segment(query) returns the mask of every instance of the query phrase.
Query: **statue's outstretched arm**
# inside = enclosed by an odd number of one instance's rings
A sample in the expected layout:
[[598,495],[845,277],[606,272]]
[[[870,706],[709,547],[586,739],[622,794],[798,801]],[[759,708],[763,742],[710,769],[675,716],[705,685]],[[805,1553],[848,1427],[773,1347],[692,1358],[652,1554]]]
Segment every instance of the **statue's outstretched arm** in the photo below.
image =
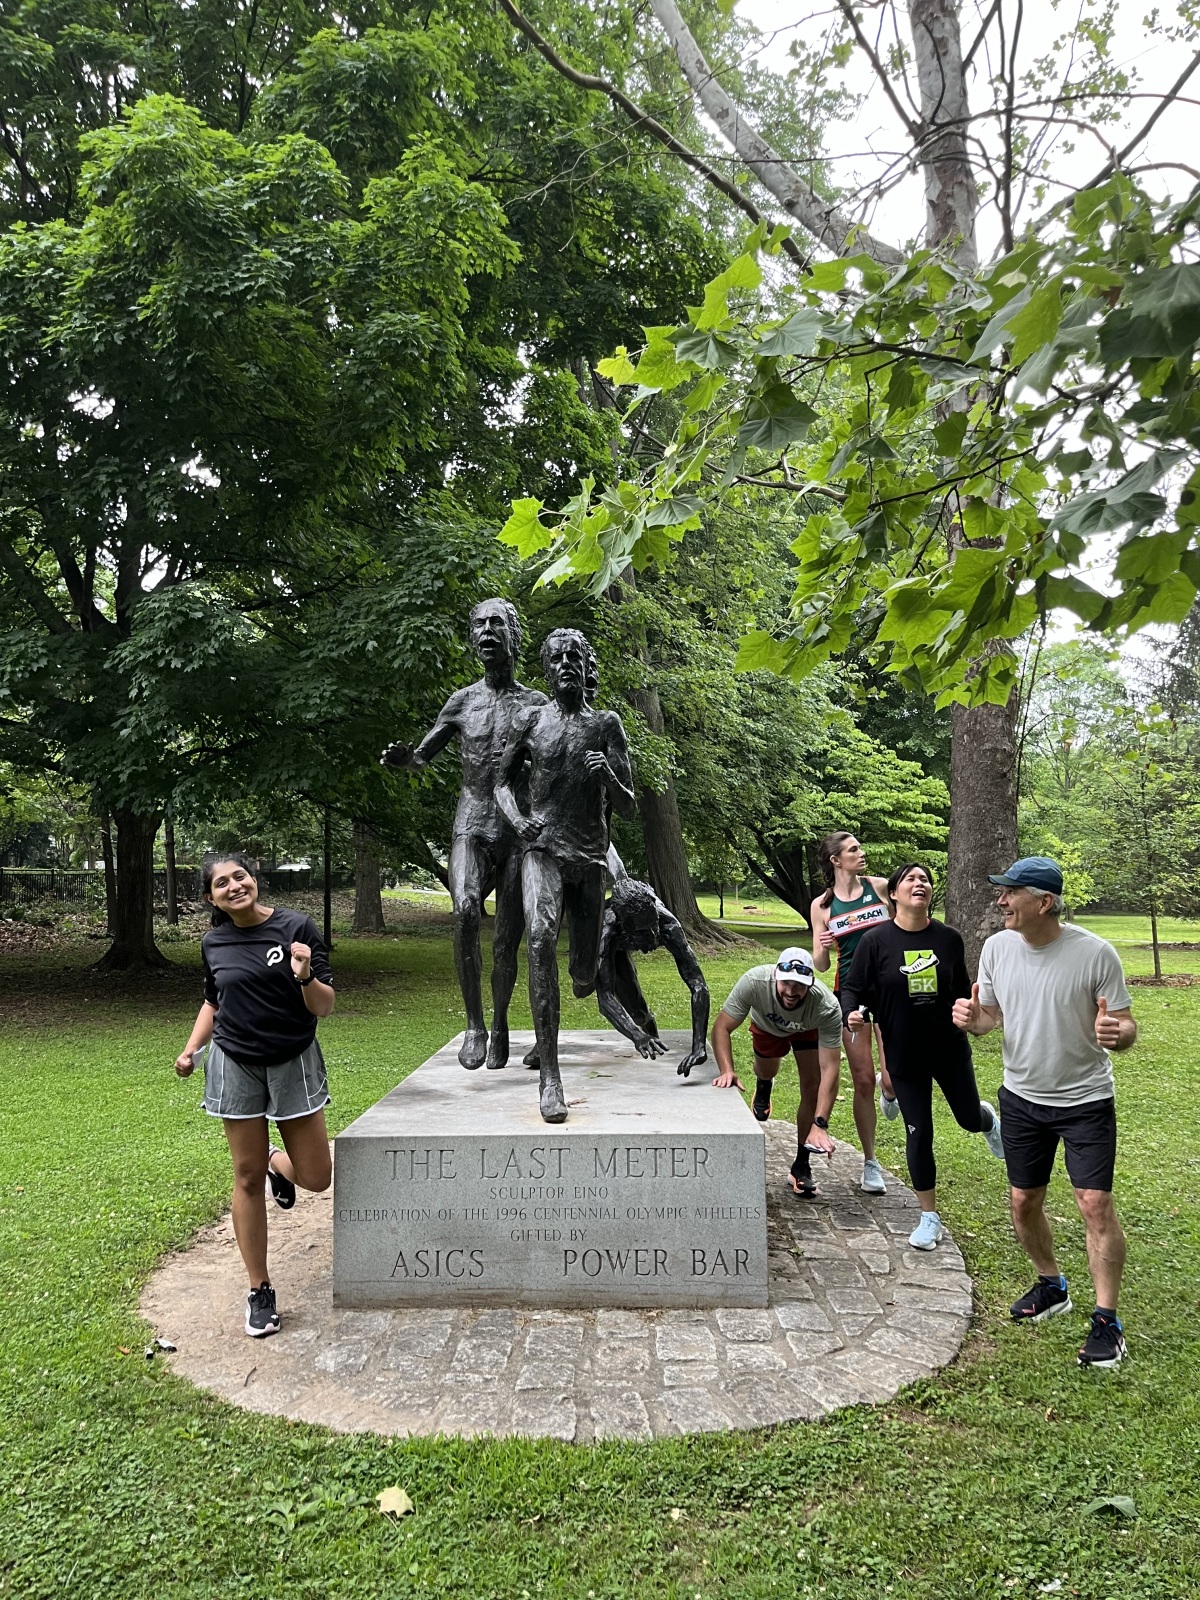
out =
[[416,748],[406,743],[392,743],[383,751],[380,760],[382,765],[401,770],[421,771],[459,733],[458,715],[460,702],[460,693],[456,693],[444,705],[433,727]]
[[672,953],[680,976],[691,993],[692,1048],[676,1070],[687,1077],[692,1067],[703,1063],[707,1058],[706,1038],[710,1011],[710,996],[707,984],[697,959],[678,920],[660,904],[659,917],[660,942]]
[[596,992],[598,1008],[606,1020],[634,1044],[640,1055],[652,1060],[658,1055],[666,1053],[666,1046],[634,1021],[616,993],[611,948],[602,951],[597,973]]

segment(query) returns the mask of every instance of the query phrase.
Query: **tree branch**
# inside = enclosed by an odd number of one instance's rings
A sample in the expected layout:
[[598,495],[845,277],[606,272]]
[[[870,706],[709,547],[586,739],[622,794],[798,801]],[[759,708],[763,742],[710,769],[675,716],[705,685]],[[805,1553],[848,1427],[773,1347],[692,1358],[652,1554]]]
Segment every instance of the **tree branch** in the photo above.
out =
[[71,635],[74,631],[68,619],[63,616],[47,595],[35,576],[28,568],[5,537],[0,536],[0,565],[9,576],[17,592],[30,609],[52,634],[62,637]]
[[[775,151],[729,97],[699,48],[673,0],[650,0],[651,7],[667,36],[684,75],[706,111],[739,158],[781,205],[819,244],[838,255],[859,249],[884,266],[898,266],[904,258],[898,249],[873,237],[869,231],[823,198]],[[499,1],[508,10],[509,0]]]
[[853,32],[859,47],[866,56],[908,135],[916,144],[921,141],[923,130],[921,124],[911,117],[895,92],[887,72],[877,52],[866,36],[848,0],[838,0],[839,8]]
[[[570,66],[511,0],[496,0],[502,10],[555,70],[578,87],[605,95],[625,112],[635,126],[643,129],[723,194],[757,225],[765,219],[754,203],[736,184],[727,179],[616,86],[595,75],[581,72]],[[783,241],[783,250],[801,268],[807,268],[807,258],[792,239]]]
[[1160,100],[1158,105],[1142,127],[1127,143],[1083,188],[1088,189],[1096,187],[1121,166],[1126,158],[1147,136],[1168,107],[1173,103],[1184,86],[1200,65],[1200,52],[1196,53],[1171,87]]

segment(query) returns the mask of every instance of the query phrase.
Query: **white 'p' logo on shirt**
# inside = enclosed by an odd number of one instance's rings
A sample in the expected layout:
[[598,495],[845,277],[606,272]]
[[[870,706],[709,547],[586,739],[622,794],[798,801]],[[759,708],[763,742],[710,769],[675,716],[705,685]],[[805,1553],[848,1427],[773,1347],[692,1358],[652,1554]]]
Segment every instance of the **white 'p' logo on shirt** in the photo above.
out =
[[268,966],[273,966],[283,961],[285,956],[285,953],[281,945],[277,945],[270,948],[266,955],[266,962]]

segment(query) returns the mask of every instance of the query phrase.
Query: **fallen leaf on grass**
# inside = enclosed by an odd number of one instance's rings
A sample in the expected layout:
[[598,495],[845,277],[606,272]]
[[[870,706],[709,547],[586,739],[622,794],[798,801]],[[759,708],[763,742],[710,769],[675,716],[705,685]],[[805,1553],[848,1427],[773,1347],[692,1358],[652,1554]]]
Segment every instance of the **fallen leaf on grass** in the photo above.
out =
[[1057,1578],[1038,1585],[1039,1592],[1044,1593],[1052,1593],[1061,1590],[1062,1586],[1061,1580]]
[[1107,1512],[1130,1518],[1135,1516],[1135,1506],[1133,1498],[1129,1496],[1113,1496],[1094,1499],[1083,1508],[1085,1514],[1099,1514]]
[[669,1513],[671,1520],[676,1521],[686,1517],[686,1511],[678,1507],[672,1507]]
[[405,1491],[397,1486],[390,1486],[376,1495],[380,1513],[389,1516],[398,1517],[414,1512],[414,1504]]
[[127,1356],[131,1354],[131,1348],[119,1345],[118,1349],[118,1353]]

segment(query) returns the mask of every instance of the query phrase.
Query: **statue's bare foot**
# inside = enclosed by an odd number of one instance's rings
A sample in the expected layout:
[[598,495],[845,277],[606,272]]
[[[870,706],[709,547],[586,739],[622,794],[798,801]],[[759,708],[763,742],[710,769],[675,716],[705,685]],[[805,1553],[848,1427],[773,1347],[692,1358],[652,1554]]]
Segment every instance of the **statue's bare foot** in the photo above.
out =
[[488,1037],[486,1029],[469,1029],[466,1034],[458,1056],[461,1065],[468,1070],[474,1070],[483,1065],[487,1051]]
[[540,1070],[540,1058],[537,1046],[536,1045],[527,1052],[523,1059],[523,1064],[528,1068],[535,1070]]
[[559,1074],[556,1068],[542,1074],[540,1096],[540,1110],[542,1119],[548,1123],[561,1123],[567,1120],[568,1110]]
[[509,1059],[509,1035],[506,1027],[502,1029],[493,1027],[490,1037],[485,1065],[488,1070],[498,1070],[506,1067]]

